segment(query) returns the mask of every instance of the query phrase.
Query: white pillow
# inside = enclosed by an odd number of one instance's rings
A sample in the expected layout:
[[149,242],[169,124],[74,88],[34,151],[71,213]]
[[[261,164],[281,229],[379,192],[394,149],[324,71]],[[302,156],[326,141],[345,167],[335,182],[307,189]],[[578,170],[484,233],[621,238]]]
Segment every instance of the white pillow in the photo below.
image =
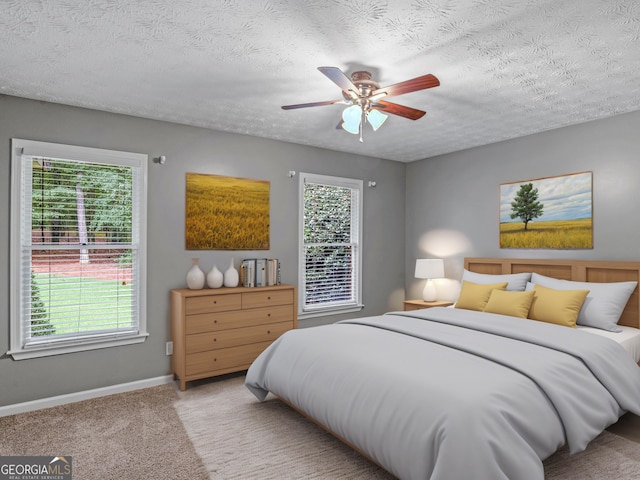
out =
[[617,324],[630,296],[636,287],[638,282],[634,281],[605,283],[587,282],[579,282],[557,279],[533,273],[531,282],[549,288],[565,290],[585,289],[589,291],[577,318],[577,324],[614,332],[621,332],[622,330]]
[[531,278],[532,273],[505,274],[501,275],[483,274],[467,271],[469,270],[464,269],[462,277],[462,281],[467,281],[475,283],[486,284],[491,284],[505,282],[509,282],[505,290],[512,291],[524,291],[527,283]]

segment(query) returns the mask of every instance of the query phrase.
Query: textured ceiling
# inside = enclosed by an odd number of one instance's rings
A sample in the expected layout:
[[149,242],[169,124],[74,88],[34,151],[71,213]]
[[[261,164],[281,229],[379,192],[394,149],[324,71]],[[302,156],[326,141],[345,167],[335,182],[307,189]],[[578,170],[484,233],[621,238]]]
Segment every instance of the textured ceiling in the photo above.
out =
[[[406,162],[640,109],[640,2],[634,0],[113,0],[0,0],[0,93],[205,127]],[[431,72],[440,79],[440,87],[391,98],[397,103],[428,111],[426,116],[416,121],[392,115],[376,133],[366,125],[362,144],[356,136],[336,129],[344,105],[334,105],[286,111],[280,105],[339,99],[341,90],[317,70],[317,66],[335,66],[347,73],[367,68],[382,87]]]

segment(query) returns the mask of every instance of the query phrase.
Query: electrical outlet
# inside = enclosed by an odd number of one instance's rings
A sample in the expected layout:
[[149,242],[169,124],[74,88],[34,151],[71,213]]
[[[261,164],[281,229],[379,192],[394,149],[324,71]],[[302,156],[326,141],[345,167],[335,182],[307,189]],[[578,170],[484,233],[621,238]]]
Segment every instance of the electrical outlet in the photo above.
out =
[[172,341],[168,341],[167,343],[166,341],[166,355],[169,356],[173,354],[173,343]]

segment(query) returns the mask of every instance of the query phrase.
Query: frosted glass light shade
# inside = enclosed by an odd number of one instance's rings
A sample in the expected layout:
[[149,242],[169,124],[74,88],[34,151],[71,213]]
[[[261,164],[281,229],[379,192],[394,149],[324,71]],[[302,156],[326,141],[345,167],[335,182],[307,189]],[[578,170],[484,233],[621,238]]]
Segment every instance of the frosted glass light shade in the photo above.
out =
[[384,114],[377,110],[373,109],[373,110],[369,111],[367,115],[367,120],[372,127],[375,132],[383,123],[384,123],[388,116]]
[[360,129],[360,124],[362,120],[362,110],[360,106],[356,105],[352,105],[344,110],[342,114],[343,121],[342,128],[346,131],[353,134],[358,134]]

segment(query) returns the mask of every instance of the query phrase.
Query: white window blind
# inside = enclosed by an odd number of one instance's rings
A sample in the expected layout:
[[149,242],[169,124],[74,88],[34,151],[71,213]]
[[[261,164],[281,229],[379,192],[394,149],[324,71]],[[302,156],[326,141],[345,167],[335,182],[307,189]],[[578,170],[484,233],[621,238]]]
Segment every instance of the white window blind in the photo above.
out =
[[307,174],[302,173],[301,178],[301,218],[300,223],[301,247],[299,265],[301,314],[338,313],[361,308],[361,207],[362,181],[342,178]]
[[12,254],[11,354],[17,359],[140,342],[146,335],[145,304],[145,230],[147,156],[143,155],[14,139],[12,143],[13,154],[12,179]]

